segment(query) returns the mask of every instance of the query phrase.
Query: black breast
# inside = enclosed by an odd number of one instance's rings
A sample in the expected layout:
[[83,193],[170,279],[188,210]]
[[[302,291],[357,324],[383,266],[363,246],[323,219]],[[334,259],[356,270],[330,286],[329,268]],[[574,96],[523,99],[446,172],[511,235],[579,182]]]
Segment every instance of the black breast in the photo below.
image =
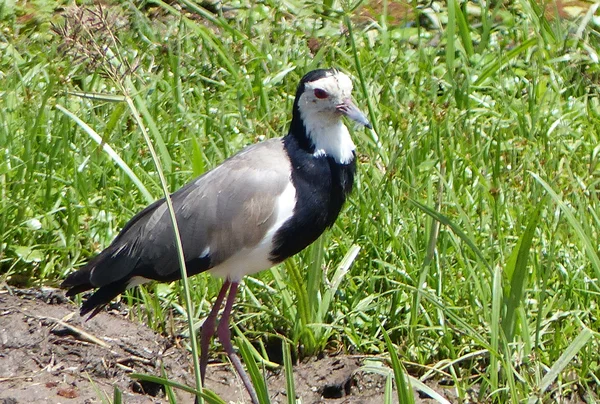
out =
[[274,239],[274,248],[271,254],[271,261],[279,262],[301,251],[317,239],[325,229],[333,225],[345,201],[347,195],[352,188],[356,167],[355,158],[347,164],[339,164],[333,158],[326,156],[316,157],[311,153],[300,147],[296,138],[288,135],[284,140],[284,145],[292,163],[292,181],[296,191],[296,204],[293,215],[276,233]]

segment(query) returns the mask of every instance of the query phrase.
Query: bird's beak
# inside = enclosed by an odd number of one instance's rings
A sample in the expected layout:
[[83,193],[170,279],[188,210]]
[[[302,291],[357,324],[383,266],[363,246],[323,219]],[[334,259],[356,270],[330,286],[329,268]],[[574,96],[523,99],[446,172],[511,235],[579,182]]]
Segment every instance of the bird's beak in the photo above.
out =
[[354,121],[372,130],[372,126],[365,115],[364,115],[352,101],[349,97],[340,104],[336,106],[337,111],[341,113]]

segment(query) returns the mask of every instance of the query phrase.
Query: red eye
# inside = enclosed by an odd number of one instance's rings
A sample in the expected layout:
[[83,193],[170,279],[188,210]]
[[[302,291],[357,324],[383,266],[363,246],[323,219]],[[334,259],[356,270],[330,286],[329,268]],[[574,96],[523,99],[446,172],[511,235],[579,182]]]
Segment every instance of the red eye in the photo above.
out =
[[330,95],[325,90],[317,88],[317,89],[314,90],[314,94],[317,98],[322,99],[324,99],[328,97]]

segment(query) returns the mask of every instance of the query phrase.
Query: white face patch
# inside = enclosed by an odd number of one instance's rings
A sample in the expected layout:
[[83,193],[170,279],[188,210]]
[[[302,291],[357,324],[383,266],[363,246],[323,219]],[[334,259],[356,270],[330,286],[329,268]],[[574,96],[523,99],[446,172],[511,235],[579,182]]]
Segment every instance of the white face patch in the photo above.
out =
[[[334,106],[340,103],[343,99],[351,97],[353,86],[349,77],[342,73],[332,74],[324,78],[311,82],[305,84],[305,94],[308,94],[310,98],[317,98],[314,93],[315,88],[326,91],[330,96],[326,99],[322,99],[323,104],[327,104],[326,101],[330,101],[330,104]],[[312,92],[312,97],[310,96]]]
[[345,125],[342,120],[342,115],[337,108],[343,101],[351,98],[352,82],[348,76],[341,72],[330,73],[325,77],[305,84],[305,91],[300,97],[298,103],[300,115],[304,123],[308,136],[312,141],[315,148],[314,156],[321,156],[326,155],[335,159],[337,163],[348,164],[354,157],[355,146]]

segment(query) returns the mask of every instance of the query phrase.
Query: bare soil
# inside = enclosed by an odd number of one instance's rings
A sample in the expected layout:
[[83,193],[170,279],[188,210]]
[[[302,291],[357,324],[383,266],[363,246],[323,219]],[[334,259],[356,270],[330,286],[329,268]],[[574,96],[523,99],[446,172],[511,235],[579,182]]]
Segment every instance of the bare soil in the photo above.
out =
[[[113,398],[114,385],[120,388],[125,403],[168,403],[162,386],[150,383],[139,383],[128,376],[133,372],[160,376],[163,368],[167,378],[192,386],[194,382],[189,353],[169,338],[159,335],[142,324],[131,322],[124,316],[115,312],[103,312],[87,322],[77,314],[77,307],[65,298],[63,292],[55,289],[34,289],[20,290],[0,290],[0,404],[35,403],[99,403]],[[361,357],[338,355],[317,360],[313,359],[294,367],[296,393],[303,403],[351,404],[356,403],[383,403],[385,380],[383,376],[360,371]],[[207,373],[206,387],[214,391],[227,402],[244,403],[249,401],[241,382],[228,364],[211,364]],[[284,374],[272,371],[267,377],[272,403],[287,403]],[[177,403],[193,403],[193,396],[176,389]],[[454,397],[449,397],[450,389],[436,389],[452,402]],[[434,402],[414,395],[419,403]]]

